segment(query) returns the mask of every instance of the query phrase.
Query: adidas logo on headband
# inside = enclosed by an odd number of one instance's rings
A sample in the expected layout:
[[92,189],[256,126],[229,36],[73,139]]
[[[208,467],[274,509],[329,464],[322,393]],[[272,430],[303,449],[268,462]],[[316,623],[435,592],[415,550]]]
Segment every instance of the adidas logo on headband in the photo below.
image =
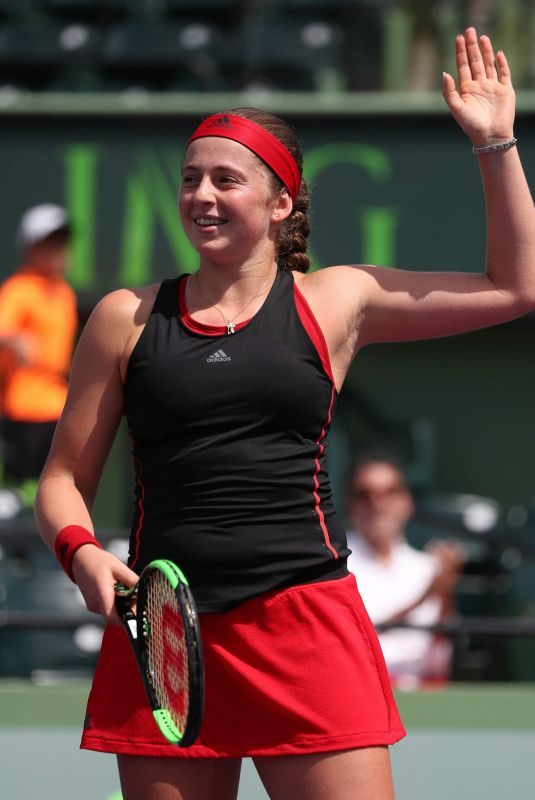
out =
[[219,128],[224,127],[229,128],[233,127],[227,115],[221,116],[216,118],[208,123],[208,127],[214,127]]
[[217,114],[203,120],[190,138],[189,143],[198,138],[206,136],[217,136],[233,140],[245,146],[263,160],[280,179],[287,189],[294,202],[299,192],[301,181],[301,174],[296,162],[291,153],[279,139],[254,121],[232,114]]

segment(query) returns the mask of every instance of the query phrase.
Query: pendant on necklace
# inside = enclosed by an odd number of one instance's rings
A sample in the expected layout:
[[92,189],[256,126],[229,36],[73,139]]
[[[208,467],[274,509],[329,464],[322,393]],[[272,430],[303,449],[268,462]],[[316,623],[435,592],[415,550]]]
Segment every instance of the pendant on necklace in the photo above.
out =
[[227,335],[230,335],[235,333],[235,326],[233,322],[229,320],[225,322],[227,329]]

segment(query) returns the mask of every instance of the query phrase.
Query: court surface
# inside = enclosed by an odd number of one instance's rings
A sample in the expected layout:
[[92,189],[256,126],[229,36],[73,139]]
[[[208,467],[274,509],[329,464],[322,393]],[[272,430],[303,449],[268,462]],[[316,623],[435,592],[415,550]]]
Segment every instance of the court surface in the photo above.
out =
[[[408,731],[408,738],[392,748],[397,800],[460,800],[471,798],[529,800],[533,797],[533,761],[535,753],[535,686],[484,686],[466,685],[442,690],[397,694],[398,704]],[[42,800],[120,800],[114,756],[78,751],[79,731],[88,685],[81,683],[49,687],[36,687],[24,682],[6,681],[0,684],[0,800],[15,800],[38,797]],[[244,760],[239,800],[268,800],[249,759]]]

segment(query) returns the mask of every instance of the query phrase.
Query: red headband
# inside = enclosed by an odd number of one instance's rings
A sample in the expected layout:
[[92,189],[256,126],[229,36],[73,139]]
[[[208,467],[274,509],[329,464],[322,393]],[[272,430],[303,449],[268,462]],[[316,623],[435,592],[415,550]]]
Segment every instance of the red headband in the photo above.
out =
[[298,194],[301,181],[300,173],[295,160],[288,149],[274,136],[258,124],[248,119],[235,115],[229,114],[221,115],[215,114],[202,121],[189,140],[188,144],[194,140],[203,137],[220,137],[233,140],[248,148],[267,164],[283,183],[294,202]]

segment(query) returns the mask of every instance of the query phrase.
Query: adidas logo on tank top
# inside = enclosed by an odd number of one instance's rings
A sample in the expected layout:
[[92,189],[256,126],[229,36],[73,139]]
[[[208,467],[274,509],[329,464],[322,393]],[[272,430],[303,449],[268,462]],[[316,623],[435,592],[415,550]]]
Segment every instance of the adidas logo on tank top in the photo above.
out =
[[205,360],[209,363],[219,362],[226,361],[231,361],[231,357],[226,355],[226,353],[221,349],[220,349],[214,353],[209,357]]
[[125,404],[136,468],[136,482],[132,542],[133,564],[140,568],[163,553],[186,565],[199,611],[226,611],[251,598],[281,587],[328,581],[347,575],[345,530],[335,511],[327,472],[326,443],[337,396],[333,383],[324,338],[290,271],[279,270],[271,289],[259,310],[230,337],[223,325],[203,325],[190,317],[185,301],[186,275],[163,281],[148,320],[129,360],[125,390]]

